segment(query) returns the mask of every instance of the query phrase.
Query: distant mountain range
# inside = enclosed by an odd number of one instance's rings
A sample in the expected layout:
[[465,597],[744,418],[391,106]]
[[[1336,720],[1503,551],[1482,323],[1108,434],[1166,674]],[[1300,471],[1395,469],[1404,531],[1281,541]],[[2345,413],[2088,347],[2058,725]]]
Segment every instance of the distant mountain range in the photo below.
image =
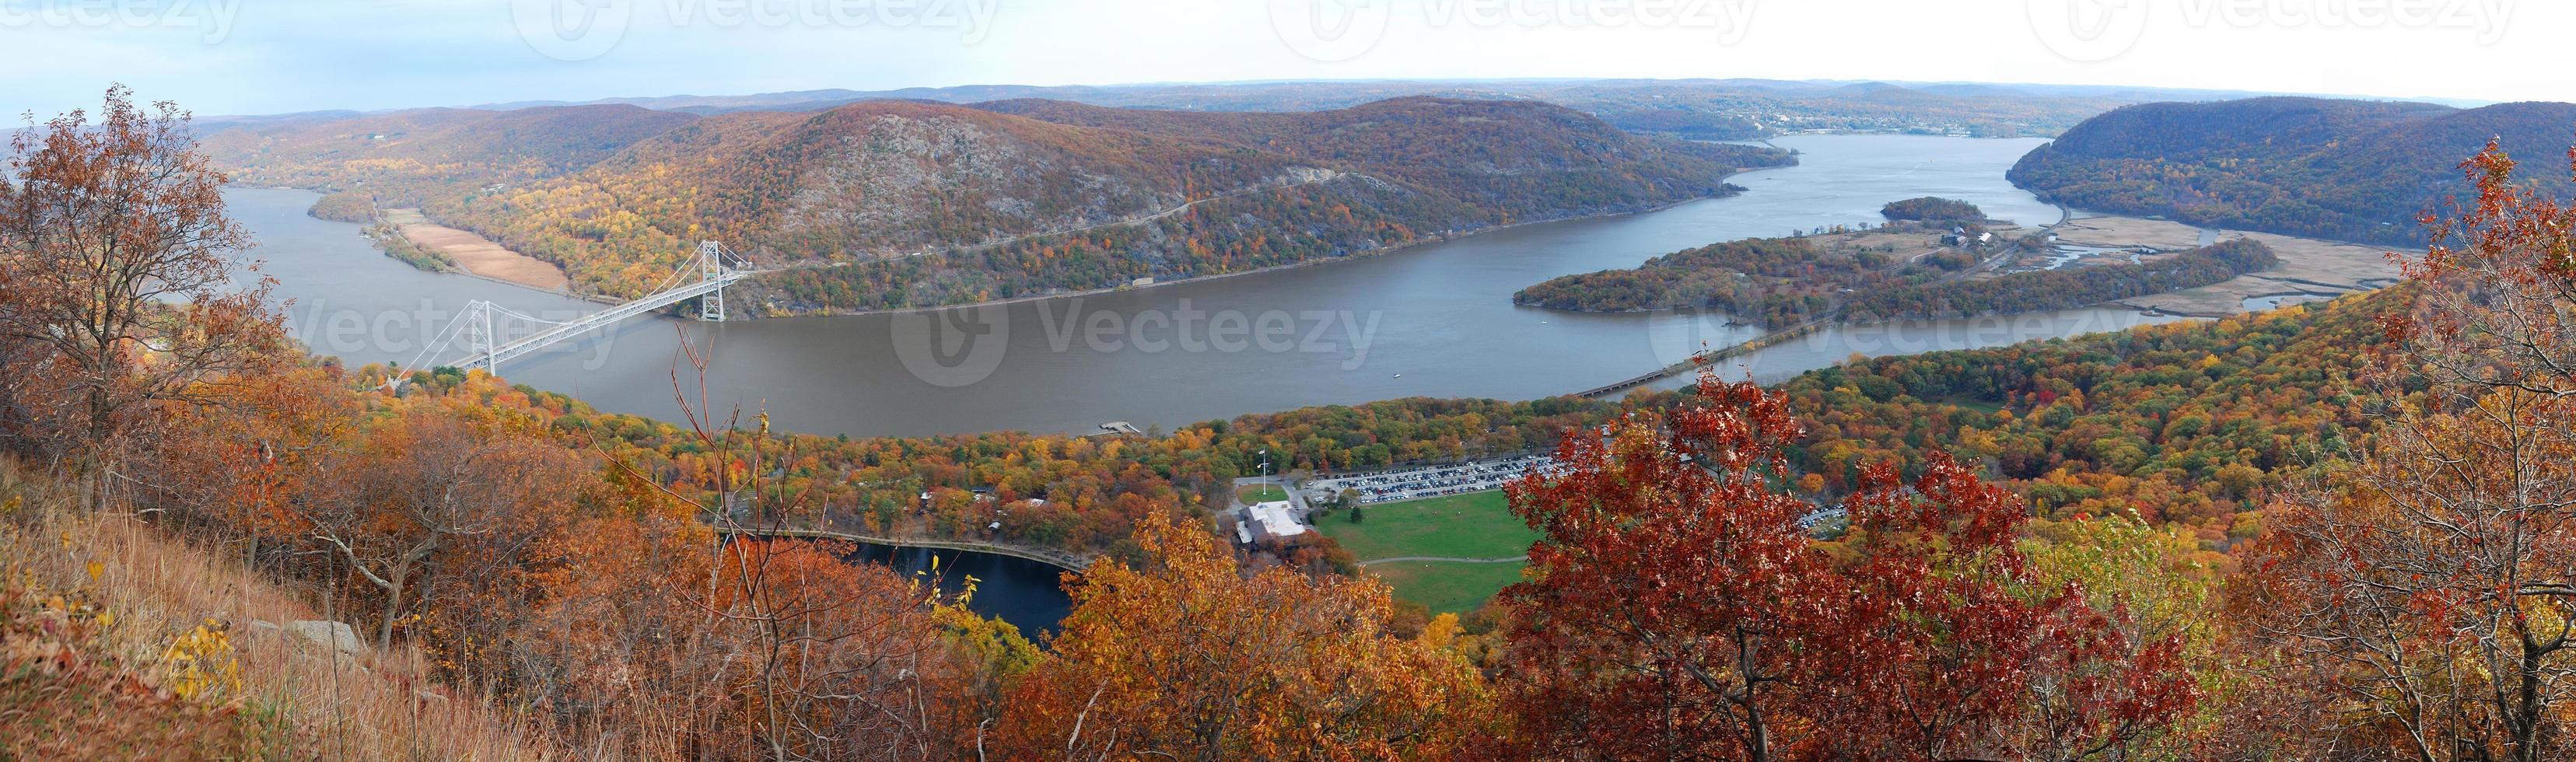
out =
[[2538,182],[2561,196],[2571,192],[2565,154],[2576,135],[2576,104],[2544,102],[2510,103],[2463,109],[2434,104],[2277,97],[2206,103],[2161,103],[2125,107],[2088,120],[2022,159],[2008,175],[2017,184],[2054,201],[2089,210],[2163,216],[2191,223],[2408,247],[2426,243],[2417,216],[2465,187],[2458,165],[2493,137],[2529,167],[2519,179]]
[[[1460,99],[1547,101],[1588,113],[1624,130],[1712,140],[1755,139],[1804,130],[1952,132],[1993,136],[2050,135],[2102,110],[2151,98],[2124,90],[2048,93],[1994,85],[1934,85],[1915,88],[1876,82],[1835,83],[1758,80],[1370,80],[1044,87],[1003,85],[863,91],[815,90],[736,96],[685,96],[610,99],[592,102],[707,114],[746,110],[817,110],[865,100],[904,99],[966,104],[1009,99],[1049,99],[1123,108],[1201,111],[1310,111],[1343,108],[1388,98],[1418,96]],[[513,103],[498,108],[566,104]]]
[[201,148],[242,183],[328,190],[364,190],[387,206],[414,206],[495,184],[522,183],[561,175],[589,166],[637,142],[699,119],[694,115],[618,104],[494,110],[435,108],[372,114],[322,112],[200,123]]
[[754,300],[789,313],[966,303],[1232,272],[1353,255],[1500,224],[1638,210],[1731,191],[1722,179],[1739,169],[1792,163],[1786,150],[1631,135],[1583,113],[1550,104],[1412,97],[1317,112],[1233,113],[1123,110],[1052,101],[1012,100],[972,107],[921,101],[866,101],[819,111],[739,111],[701,117],[622,104],[491,110],[432,109],[350,117],[324,114],[208,127],[206,149],[241,181],[365,194],[381,206],[419,205],[432,216],[564,267],[580,288],[631,295],[653,286],[701,238],[719,238],[764,266],[789,270],[752,286]]
[[[864,100],[905,99],[967,104],[1010,99],[1040,98],[1114,107],[1214,111],[1296,111],[1341,108],[1393,97],[1426,96],[1466,99],[1534,99],[1560,104],[1597,116],[1624,130],[1706,139],[1751,139],[1804,130],[1957,132],[1993,136],[2049,136],[2112,107],[2145,102],[2226,100],[2264,96],[2254,92],[2077,85],[1731,79],[1511,79],[1503,80],[1371,80],[1137,84],[1104,86],[983,85],[883,90],[824,89],[729,96],[677,96],[604,99],[580,105],[616,104],[704,114],[743,110],[816,110]],[[511,108],[575,104],[547,101],[495,104],[478,108]]]

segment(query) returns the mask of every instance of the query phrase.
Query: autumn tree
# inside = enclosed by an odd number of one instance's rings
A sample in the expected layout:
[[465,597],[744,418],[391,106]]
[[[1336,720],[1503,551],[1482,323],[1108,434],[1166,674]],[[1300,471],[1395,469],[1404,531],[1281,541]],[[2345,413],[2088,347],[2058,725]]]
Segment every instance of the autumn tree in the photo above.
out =
[[[530,571],[544,596],[522,630],[508,641],[510,672],[504,685],[514,698],[540,711],[560,733],[633,758],[674,759],[687,757],[684,750],[714,748],[704,737],[716,730],[704,707],[716,705],[724,692],[714,677],[732,665],[706,606],[717,536],[685,507],[665,500],[653,486],[637,483],[626,470],[610,466],[585,491],[585,507],[543,553],[562,560]],[[728,727],[727,737],[745,735]]]
[[1785,494],[1774,483],[1789,475],[1781,448],[1802,432],[1784,399],[1748,383],[1722,384],[1703,372],[1699,391],[1705,402],[1667,410],[1660,427],[1632,416],[1612,424],[1604,436],[1570,436],[1557,452],[1565,473],[1516,481],[1507,488],[1513,509],[1545,536],[1530,549],[1529,580],[1502,593],[1510,609],[1508,671],[1520,676],[1508,698],[1530,755],[1550,757],[1773,759],[1816,730],[1792,711],[1791,685],[1803,683],[1815,664],[1795,651],[1796,633],[1823,620],[1827,596],[1835,595],[1826,566],[1798,522],[1814,507]]
[[2079,583],[2044,584],[2019,546],[2027,508],[2021,500],[1937,452],[1910,485],[1889,464],[1870,468],[1859,494],[1844,504],[1852,516],[1854,562],[1838,570],[1841,592],[1828,620],[1816,626],[1810,656],[1828,665],[1806,702],[1826,729],[1818,741],[1836,757],[1880,759],[1986,759],[2073,760],[2120,757],[2159,737],[2195,706],[2199,690],[2181,664],[2183,633],[2140,630],[2125,605],[2094,606]]
[[2515,163],[2492,144],[2463,165],[2477,196],[2428,221],[2436,235],[2424,258],[2406,264],[2413,310],[2382,318],[2387,339],[2364,411],[2377,424],[2350,467],[2281,501],[2232,596],[2281,696],[2300,699],[2317,724],[2287,727],[2275,742],[2294,753],[2327,744],[2411,759],[2564,759],[2576,750],[2568,731],[2576,683],[2576,468],[2576,271],[2576,210],[2514,183]]
[[1279,566],[1247,575],[1229,551],[1204,529],[1155,520],[1138,534],[1146,559],[1137,569],[1106,559],[1094,563],[1073,587],[1075,607],[1052,642],[1054,653],[1020,681],[1004,710],[1001,740],[1012,758],[1084,759],[1176,758],[1197,760],[1438,758],[1478,739],[1486,716],[1483,685],[1466,661],[1426,640],[1391,637],[1384,628],[1393,608],[1386,587],[1372,580],[1313,578]]
[[2020,550],[2027,506],[1945,455],[1933,454],[1910,483],[1889,463],[1866,469],[1859,492],[1838,507],[1851,515],[1851,538],[1828,546],[1811,537],[1802,520],[1830,509],[1797,499],[1783,449],[1801,433],[1784,397],[1745,383],[1722,383],[1704,370],[1695,401],[1666,410],[1659,421],[1633,416],[1560,446],[1561,472],[1532,475],[1509,486],[1513,507],[1544,535],[1532,548],[1529,580],[1507,590],[1506,691],[1519,730],[1516,754],[1554,758],[1947,759],[1984,756],[2063,760],[2126,756],[2160,738],[2192,710],[2199,692],[2180,662],[2178,633],[2142,633],[2118,601],[2093,602],[2076,583],[2044,584]]
[[943,657],[948,643],[936,634],[937,589],[926,580],[907,580],[885,567],[844,561],[853,549],[846,543],[736,538],[719,553],[716,574],[717,653],[726,655],[722,727],[708,736],[710,750],[725,750],[728,737],[756,743],[724,754],[789,759],[857,759],[912,760],[947,758],[962,729],[943,708],[953,665]]
[[321,488],[304,513],[312,540],[338,557],[350,574],[375,591],[378,642],[389,642],[403,615],[428,602],[419,600],[427,578],[442,567],[476,562],[484,573],[462,575],[467,580],[493,581],[496,574],[517,572],[517,552],[557,526],[583,470],[578,456],[534,430],[530,421],[502,410],[477,418],[455,408],[413,409],[378,422],[358,449],[330,467],[345,477]]
[[55,443],[90,465],[102,465],[120,433],[156,418],[135,412],[154,403],[203,401],[207,386],[224,383],[269,358],[281,343],[278,319],[264,305],[267,281],[237,281],[237,275],[256,268],[241,255],[252,243],[243,229],[226,216],[220,190],[225,180],[196,149],[188,115],[165,101],[147,111],[131,102],[127,88],[110,87],[96,122],[79,109],[16,133],[0,184],[0,357],[10,364],[5,420],[18,436]]
[[295,541],[310,529],[297,508],[316,493],[322,483],[347,475],[327,467],[343,463],[359,434],[362,398],[346,389],[346,379],[325,367],[301,367],[260,374],[209,391],[214,404],[180,411],[166,431],[131,468],[154,487],[149,501],[226,543],[240,542],[246,563],[260,564],[300,549]]

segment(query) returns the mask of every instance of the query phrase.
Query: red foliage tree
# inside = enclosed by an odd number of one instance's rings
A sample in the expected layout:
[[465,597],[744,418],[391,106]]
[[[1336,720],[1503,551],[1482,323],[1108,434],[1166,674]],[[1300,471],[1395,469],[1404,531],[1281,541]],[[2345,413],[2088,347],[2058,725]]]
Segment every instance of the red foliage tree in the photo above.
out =
[[1846,503],[1855,537],[1831,546],[1813,539],[1801,519],[1826,509],[1791,496],[1783,446],[1800,434],[1785,398],[1748,383],[1723,384],[1703,370],[1698,403],[1669,409],[1658,428],[1635,416],[1561,446],[1562,473],[1532,475],[1509,487],[1515,509],[1546,535],[1531,551],[1530,581],[1507,590],[1509,702],[1520,722],[1516,753],[1565,758],[1798,758],[1949,759],[1972,755],[2074,760],[2128,752],[2159,739],[2194,706],[2198,695],[2180,661],[2178,636],[2142,642],[2127,635],[2125,611],[2096,608],[2073,586],[2051,590],[2035,583],[2018,547],[2026,513],[2023,502],[1941,454],[1909,485],[1891,465],[1870,468],[1860,493]]
[[1823,559],[1798,522],[1814,507],[1784,494],[1772,483],[1788,474],[1781,448],[1801,432],[1784,399],[1748,384],[1719,384],[1704,371],[1699,392],[1711,403],[1669,409],[1661,431],[1631,416],[1600,436],[1570,436],[1559,449],[1563,475],[1523,479],[1507,487],[1513,508],[1546,536],[1531,548],[1529,579],[1502,594],[1513,610],[1507,659],[1524,679],[1511,697],[1531,753],[1544,756],[1768,758],[1812,729],[1787,707],[1795,698],[1787,687],[1807,681],[1817,665],[1796,652],[1799,632],[1823,620],[1828,597],[1837,595]]

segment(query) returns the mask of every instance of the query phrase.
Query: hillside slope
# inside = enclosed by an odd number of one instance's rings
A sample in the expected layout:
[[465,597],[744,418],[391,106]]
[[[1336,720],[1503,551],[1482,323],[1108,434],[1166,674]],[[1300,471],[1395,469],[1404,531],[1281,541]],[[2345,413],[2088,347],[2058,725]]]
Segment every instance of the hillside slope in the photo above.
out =
[[2135,512],[2152,523],[2193,526],[2209,549],[2221,550],[2258,528],[2266,493],[2348,450],[2350,433],[2366,427],[2353,378],[2360,357],[2383,338],[2375,319],[2410,305],[2409,286],[2211,321],[2189,321],[1995,348],[1870,359],[1806,374],[1781,385],[1808,422],[1796,465],[1837,485],[1851,484],[1864,464],[1892,459],[1911,463],[1933,449],[1985,464],[2050,518]]
[[2510,103],[2463,110],[2438,105],[2297,98],[2263,98],[2213,103],[2160,103],[2126,107],[2091,119],[2024,157],[2008,175],[2013,182],[2050,200],[2089,210],[2169,217],[2189,223],[2407,247],[2424,243],[2417,215],[2463,187],[2456,163],[2495,136],[2517,158],[2560,169],[2531,173],[2555,194],[2571,190],[2562,159],[2576,122],[2576,103]]
[[238,549],[189,542],[166,524],[120,510],[94,512],[79,506],[78,488],[0,453],[0,759],[421,759],[541,760],[556,752],[517,713],[435,679],[430,658],[417,648],[346,641],[329,647],[332,603],[311,587],[284,583],[244,563]]
[[753,302],[772,314],[964,303],[1232,272],[1345,256],[1510,222],[1636,210],[1728,191],[1721,178],[1740,168],[1788,163],[1786,152],[1746,146],[1698,147],[1629,136],[1581,114],[1550,105],[1409,99],[1337,111],[1268,115],[1134,112],[1046,103],[1005,104],[1046,118],[926,102],[870,101],[813,113],[749,112],[714,116],[642,141],[578,173],[505,191],[432,202],[429,213],[565,267],[582,287],[614,294],[634,294],[660,280],[699,237],[719,237],[763,267],[791,270],[756,283]]
[[978,108],[1054,122],[1229,143],[1375,175],[1432,191],[1510,218],[1615,210],[1722,192],[1715,178],[1740,167],[1777,163],[1769,152],[1748,146],[1636,138],[1581,112],[1526,103],[1407,97],[1324,112],[1192,112],[1110,108],[1059,101],[1015,100],[977,104]]
[[438,108],[360,115],[337,112],[217,121],[205,128],[201,148],[237,182],[332,191],[361,191],[389,206],[416,206],[430,199],[470,192],[489,185],[522,183],[552,177],[585,167],[645,138],[696,120],[697,116],[621,105],[590,105],[500,111]]

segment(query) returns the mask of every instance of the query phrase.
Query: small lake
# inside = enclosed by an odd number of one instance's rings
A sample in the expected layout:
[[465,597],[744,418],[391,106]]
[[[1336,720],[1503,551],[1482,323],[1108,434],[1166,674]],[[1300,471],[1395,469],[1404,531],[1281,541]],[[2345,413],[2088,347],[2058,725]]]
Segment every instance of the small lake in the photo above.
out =
[[1010,623],[1034,641],[1056,632],[1062,619],[1071,612],[1071,600],[1059,584],[1064,570],[1053,565],[1014,556],[983,552],[859,543],[851,558],[890,566],[899,573],[917,579],[935,581],[943,592],[953,595],[964,589],[969,576],[974,580],[975,590],[967,605],[971,611]]
[[[1749,192],[1640,214],[1527,225],[1348,261],[1094,295],[927,312],[702,323],[656,317],[634,319],[597,335],[503,364],[510,380],[570,394],[605,410],[671,418],[679,333],[684,331],[714,360],[706,384],[717,405],[766,406],[781,427],[810,433],[884,437],[1012,429],[1089,433],[1108,420],[1166,427],[1254,412],[1415,396],[1530,399],[1600,386],[1760,334],[1712,312],[1588,315],[1514,306],[1512,293],[1548,277],[1636,265],[1653,256],[1709,243],[1875,221],[1884,202],[1927,194],[1968,199],[1996,217],[2034,225],[2056,222],[2058,211],[2004,181],[2004,170],[2039,141],[1867,135],[1781,137],[1774,144],[1800,151],[1802,165],[1736,176]],[[306,217],[313,193],[235,188],[226,193],[233,212],[258,237],[295,331],[317,350],[357,363],[410,360],[471,299],[487,299],[540,318],[566,321],[602,305],[470,277],[419,272],[375,252],[354,226]],[[1943,322],[1837,329],[1738,359],[1743,370],[1767,381],[1863,355],[1976,347],[2055,335],[2125,328],[2150,319],[2122,310],[2075,310],[2026,321]]]

